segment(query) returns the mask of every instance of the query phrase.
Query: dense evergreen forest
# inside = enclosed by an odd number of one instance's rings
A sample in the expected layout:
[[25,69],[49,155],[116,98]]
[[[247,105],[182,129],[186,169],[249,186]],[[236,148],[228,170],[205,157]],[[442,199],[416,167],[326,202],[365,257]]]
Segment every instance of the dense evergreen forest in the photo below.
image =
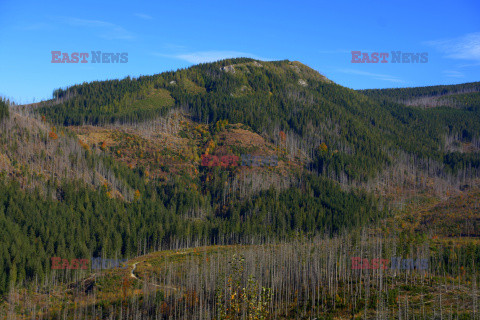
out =
[[[385,168],[401,152],[442,162],[446,159],[445,139],[449,136],[467,144],[480,135],[480,112],[475,95],[470,106],[461,110],[447,107],[425,110],[400,104],[395,100],[433,95],[479,91],[479,83],[406,89],[364,90],[358,92],[333,83],[315,71],[300,63],[287,61],[259,62],[245,58],[223,60],[215,63],[202,64],[174,72],[166,72],[157,75],[82,84],[54,92],[54,98],[64,102],[55,105],[55,100],[38,109],[38,113],[60,125],[99,124],[136,121],[163,114],[169,109],[177,107],[187,108],[197,122],[212,123],[226,119],[231,123],[244,123],[260,133],[265,133],[273,139],[278,131],[282,130],[296,136],[308,153],[324,142],[330,152],[316,152],[314,164],[320,173],[331,172],[338,177],[344,173],[350,181],[365,180],[376,176],[381,168]],[[477,168],[477,163],[460,154],[454,157]],[[456,164],[450,161],[448,165],[456,169]]]
[[[6,128],[17,128],[21,139],[37,139],[48,151],[39,151],[44,162],[63,157],[71,162],[51,174],[47,182],[32,190],[24,187],[39,174],[27,170],[34,156],[24,155],[25,163],[10,159],[5,168],[15,168],[15,173],[0,170],[0,294],[7,293],[12,284],[37,278],[41,281],[49,274],[51,256],[68,258],[97,256],[101,255],[131,257],[145,251],[156,249],[178,240],[215,242],[224,239],[233,243],[259,237],[265,239],[290,239],[300,235],[330,234],[362,225],[388,215],[383,200],[359,186],[372,181],[408,157],[418,166],[425,164],[427,174],[445,179],[453,175],[474,176],[480,167],[480,110],[475,102],[464,108],[443,107],[424,109],[399,103],[397,97],[412,98],[427,94],[448,94],[451,87],[405,91],[355,91],[333,83],[315,71],[298,62],[282,61],[266,62],[240,58],[199,65],[186,69],[149,76],[87,83],[53,91],[53,99],[40,104],[31,110],[44,128],[33,133],[22,127],[16,117]],[[196,167],[197,176],[171,173],[168,180],[148,179],[148,170],[143,167],[131,168],[115,160],[104,146],[95,151],[81,141],[83,149],[69,152],[59,147],[55,151],[52,144],[73,135],[68,128],[74,126],[141,125],[149,120],[167,115],[172,110],[184,110],[196,124],[209,124],[209,138],[218,134],[218,123],[242,124],[271,143],[302,151],[306,160],[301,169],[292,174],[294,183],[283,189],[273,187],[245,196],[224,188],[233,174],[231,169]],[[80,164],[81,170],[106,172],[105,177],[135,192],[133,199],[114,197],[104,184],[65,178]],[[4,129],[0,134],[2,149],[0,155],[20,153],[23,141],[14,141]],[[470,103],[469,91],[478,88],[478,84],[465,84],[465,90],[457,90],[459,103]],[[7,121],[8,109],[6,103],[0,101],[0,121]],[[473,148],[474,152],[463,152],[462,147]],[[291,161],[284,156],[284,163]]]
[[[179,239],[192,243],[196,240],[216,243],[222,238],[234,243],[256,238],[273,239],[293,238],[297,235],[328,232],[332,233],[371,221],[384,214],[376,209],[375,198],[355,192],[345,192],[332,182],[325,179],[307,176],[302,186],[279,192],[272,190],[263,192],[247,200],[239,200],[226,210],[219,210],[217,197],[221,197],[219,189],[217,196],[210,193],[202,195],[182,190],[179,184],[170,184],[161,188],[151,187],[142,190],[143,199],[129,203],[108,197],[105,190],[94,191],[80,183],[70,182],[63,184],[60,189],[51,188],[58,200],[54,200],[37,192],[23,192],[17,183],[0,183],[0,268],[2,272],[0,278],[0,290],[2,294],[8,292],[9,284],[28,280],[44,280],[50,268],[50,257],[57,256],[65,258],[86,257],[134,257],[145,248],[156,249],[168,246],[170,242]],[[187,212],[200,205],[210,213],[202,220],[189,219]]]

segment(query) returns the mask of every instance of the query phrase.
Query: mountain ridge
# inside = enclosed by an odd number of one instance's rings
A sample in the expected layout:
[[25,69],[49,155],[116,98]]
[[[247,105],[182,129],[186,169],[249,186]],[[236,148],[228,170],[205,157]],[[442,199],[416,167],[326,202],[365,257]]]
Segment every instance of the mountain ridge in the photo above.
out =
[[[409,205],[462,195],[479,185],[480,151],[480,112],[476,107],[458,108],[447,107],[424,109],[373,97],[328,81],[312,69],[298,63],[287,61],[267,62],[250,59],[230,59],[152,76],[89,83],[55,91],[53,100],[31,106],[9,106],[0,122],[0,226],[0,244],[9,250],[0,250],[0,293],[8,292],[11,284],[49,276],[49,256],[64,256],[70,258],[97,255],[134,256],[142,246],[144,252],[179,243],[241,243],[259,239],[291,240],[298,236],[333,235],[377,222]],[[202,156],[237,156],[277,156],[278,166],[210,166],[202,164]]]

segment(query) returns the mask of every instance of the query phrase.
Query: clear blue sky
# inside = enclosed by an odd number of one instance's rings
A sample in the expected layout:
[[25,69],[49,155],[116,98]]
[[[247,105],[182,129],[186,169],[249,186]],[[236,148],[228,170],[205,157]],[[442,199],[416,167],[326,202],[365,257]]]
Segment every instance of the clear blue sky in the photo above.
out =
[[[480,1],[321,1],[198,1],[182,0],[160,1],[22,1],[0,0],[0,95],[12,98],[19,104],[50,98],[54,89],[88,81],[153,74],[185,67],[198,63],[229,57],[244,56],[268,60],[285,59],[300,61],[319,71],[335,82],[354,89],[435,85],[480,81]],[[72,52],[128,52],[128,63],[120,64],[51,64],[51,51]],[[428,52],[428,63],[419,64],[394,63],[358,64],[351,63],[351,51],[374,52],[391,52],[392,50],[413,53]]]

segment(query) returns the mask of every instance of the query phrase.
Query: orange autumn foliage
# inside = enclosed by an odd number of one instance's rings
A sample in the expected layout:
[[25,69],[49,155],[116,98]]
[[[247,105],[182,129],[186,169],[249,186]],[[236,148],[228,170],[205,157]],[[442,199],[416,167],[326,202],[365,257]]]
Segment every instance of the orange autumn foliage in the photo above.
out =
[[140,193],[138,189],[136,190],[135,191],[134,196],[134,200],[136,200],[140,199]]
[[282,142],[284,143],[286,140],[286,136],[285,132],[281,131],[280,131],[279,135]]

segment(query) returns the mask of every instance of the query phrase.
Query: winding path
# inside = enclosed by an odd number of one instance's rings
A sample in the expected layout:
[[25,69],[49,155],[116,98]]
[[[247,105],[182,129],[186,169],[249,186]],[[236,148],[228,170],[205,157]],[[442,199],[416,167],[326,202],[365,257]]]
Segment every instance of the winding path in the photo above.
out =
[[[152,283],[148,283],[147,281],[147,285],[151,285],[157,287],[162,288],[166,290],[172,290],[178,292],[179,290],[179,289],[173,286],[169,285],[160,285]],[[133,265],[133,267],[130,273],[130,277],[134,278],[139,281],[145,283],[145,280],[143,280],[137,277],[134,272],[136,268],[136,267],[139,262],[135,262]],[[142,261],[145,262],[147,261]]]

